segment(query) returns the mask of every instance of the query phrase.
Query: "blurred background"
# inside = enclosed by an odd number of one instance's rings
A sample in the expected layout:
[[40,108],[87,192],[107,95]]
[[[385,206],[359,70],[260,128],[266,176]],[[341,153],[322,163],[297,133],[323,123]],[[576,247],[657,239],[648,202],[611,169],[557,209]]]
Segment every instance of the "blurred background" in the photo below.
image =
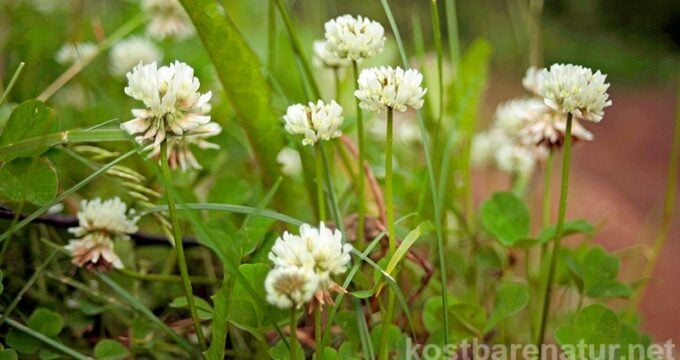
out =
[[[621,252],[626,258],[622,271],[626,279],[636,279],[641,271],[645,246],[650,245],[657,226],[665,188],[680,71],[680,0],[546,0],[543,5],[541,53],[542,63],[567,62],[599,69],[608,75],[613,106],[607,109],[605,120],[601,124],[586,125],[595,135],[595,141],[575,147],[568,218],[588,218],[600,228],[595,240],[609,250]],[[28,63],[12,96],[13,102],[33,98],[66,68],[54,61],[54,54],[66,41],[97,41],[140,11],[136,1],[90,0],[0,0],[0,83],[5,84],[20,61]],[[459,0],[457,9],[462,51],[476,38],[486,39],[492,47],[492,68],[479,123],[480,129],[485,128],[499,102],[524,94],[520,81],[530,62],[529,39],[530,0]],[[642,303],[642,327],[657,340],[672,339],[680,345],[680,260],[680,226],[677,215],[669,237]],[[106,57],[95,61],[75,81],[84,91],[77,99],[68,86],[55,96],[64,128],[98,124],[112,117],[127,118],[133,102],[122,95],[123,79],[101,80],[99,73],[107,71]],[[389,27],[379,0],[289,1],[297,29],[310,56],[312,40],[323,37],[323,23],[330,18],[347,13],[365,15]],[[427,58],[432,58],[432,33],[428,0],[390,0],[409,54],[424,50],[427,56],[420,69],[428,72]],[[268,0],[223,0],[224,7],[265,64],[266,62]],[[161,42],[166,62],[178,58],[192,64],[203,81],[217,88],[214,74],[199,41],[194,38],[183,42]],[[276,77],[292,102],[304,99],[294,65],[293,57],[285,32],[277,33],[275,68]],[[474,186],[478,201],[497,189],[507,187],[508,179],[496,172],[476,172]],[[224,180],[237,185],[239,196],[257,197],[261,189],[252,189],[236,168],[233,176]],[[387,30],[388,40],[385,53],[368,63],[397,64],[397,54],[391,31]],[[224,140],[221,145],[231,151],[230,156],[248,156],[243,150]],[[325,90],[332,91],[332,79],[319,78]],[[231,110],[217,108],[217,112],[229,119]],[[72,100],[84,98],[87,106]],[[541,180],[535,179],[535,186],[540,188]],[[238,133],[227,127],[226,134]]]

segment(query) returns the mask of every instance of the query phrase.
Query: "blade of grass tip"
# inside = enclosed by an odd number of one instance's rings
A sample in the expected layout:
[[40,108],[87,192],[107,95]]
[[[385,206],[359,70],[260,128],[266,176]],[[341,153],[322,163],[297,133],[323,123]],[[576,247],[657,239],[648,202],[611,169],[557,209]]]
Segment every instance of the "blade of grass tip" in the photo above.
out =
[[109,49],[112,45],[132,32],[145,21],[146,15],[141,13],[128,21],[120,27],[108,37],[101,42],[93,55],[75,63],[63,73],[38,95],[37,99],[44,102],[46,101],[88,65],[100,54]]
[[306,76],[312,91],[315,98],[320,99],[321,97],[319,88],[316,82],[309,62],[302,47],[296,32],[293,26],[290,14],[283,0],[275,0],[286,29],[290,38],[292,47],[300,62],[305,75]]
[[25,284],[9,305],[8,305],[0,319],[0,327],[10,316],[13,311],[19,303],[25,294],[35,282],[45,269],[59,252],[60,251],[56,250],[51,253],[35,271],[34,273]]
[[80,360],[92,360],[92,358],[88,356],[84,355],[69,347],[39,332],[12,319],[7,319],[7,324],[12,327],[34,338],[59,351],[75,359]]
[[[444,94],[443,71],[443,50],[441,35],[441,31],[440,18],[438,8],[438,2],[435,0],[430,1],[431,16],[433,25],[433,32],[437,63],[438,93],[438,111],[437,115],[435,133],[439,131],[443,117],[444,103]],[[434,142],[434,147],[437,148],[438,138],[440,137],[435,137]]]
[[455,0],[445,0],[445,10],[447,25],[448,42],[451,59],[454,71],[454,77],[459,76],[458,71],[460,60],[460,43],[458,30],[457,13]]
[[276,27],[276,7],[275,0],[268,0],[268,11],[267,15],[268,17],[267,30],[268,34],[267,39],[268,44],[267,59],[267,70],[272,73],[275,65],[276,55],[276,36],[277,32]]
[[[26,226],[56,204],[62,201],[67,197],[80,189],[107,171],[107,170],[126,159],[137,152],[136,148],[124,154],[105,165],[72,187],[66,190],[54,199],[48,204],[40,208],[28,216],[14,227],[13,231],[17,231]],[[11,232],[7,231],[0,236],[0,241],[6,240],[9,236]]]
[[[250,215],[265,217],[269,218],[293,225],[298,226],[302,225],[305,222],[271,210],[265,209],[259,211],[255,208],[247,206],[227,204],[207,203],[178,203],[177,209],[185,211],[190,210],[224,211],[225,212]],[[162,212],[167,211],[167,205],[159,205],[140,213],[144,215],[151,213]]]
[[161,320],[134,296],[127,291],[106,275],[96,271],[95,276],[105,283],[138,312],[144,316],[161,330],[173,339],[179,345],[190,354],[200,359],[202,355],[188,341],[173,330]]
[[[327,324],[334,324],[335,316],[341,304],[345,294],[341,292],[336,297],[333,305],[328,315]],[[362,254],[367,257],[379,243],[387,234],[387,230],[384,230],[376,236],[368,245],[364,250]],[[343,288],[348,288],[357,272],[358,272],[361,266],[361,262],[355,262],[349,273],[347,275],[343,284]],[[324,331],[321,344],[325,345],[327,339],[330,333],[331,326],[327,326]],[[411,213],[397,220],[394,224],[398,224],[416,215],[416,213]]]
[[[266,303],[259,295],[238,268],[238,267],[229,257],[224,257],[223,265],[226,269],[246,290],[258,306],[263,310],[266,319],[270,322],[281,339],[285,343],[286,348],[290,349],[290,345],[279,325],[275,321],[272,313]],[[219,243],[214,240],[212,235],[199,219],[195,215],[192,211],[187,211],[186,214],[189,221],[196,232],[198,238],[213,244]],[[177,201],[178,209],[186,208],[186,205],[171,183],[164,177],[159,177],[165,188]],[[257,210],[249,207],[248,212],[252,213]],[[293,219],[295,221],[302,223],[301,221]]]
[[13,88],[15,84],[25,65],[25,63],[24,62],[20,62],[11,79],[0,98],[0,105],[2,105]]
[[58,145],[65,144],[70,144],[86,142],[126,141],[131,141],[130,135],[119,129],[107,129],[85,130],[75,129],[77,130],[70,130],[24,139],[17,142],[0,147],[0,159],[5,159],[5,154],[21,153],[30,150],[48,148]]
[[[428,134],[424,119],[420,111],[416,111],[425,155],[431,194],[435,215],[435,226],[439,259],[443,309],[448,309],[446,262],[446,257],[441,224],[441,209],[436,205],[438,197],[434,172],[428,137]],[[389,21],[397,43],[404,67],[408,67],[408,61],[398,28],[393,16],[387,0],[381,0],[384,10]],[[448,311],[443,311],[443,327],[444,343],[448,342],[448,323],[449,325]]]

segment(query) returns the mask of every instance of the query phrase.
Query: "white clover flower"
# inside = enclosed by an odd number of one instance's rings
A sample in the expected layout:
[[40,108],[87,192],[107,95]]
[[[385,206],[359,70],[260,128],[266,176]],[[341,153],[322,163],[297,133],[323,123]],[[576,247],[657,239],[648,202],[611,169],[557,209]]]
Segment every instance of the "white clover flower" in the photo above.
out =
[[310,301],[319,287],[319,277],[310,269],[291,266],[292,267],[278,267],[271,270],[268,274],[265,280],[265,288],[267,295],[267,301],[273,305],[283,309],[294,307],[299,308],[305,303]]
[[305,136],[301,143],[304,145],[312,145],[321,140],[328,140],[339,137],[343,134],[340,129],[343,121],[342,113],[343,109],[338,103],[333,100],[328,104],[323,103],[320,99],[316,104],[311,102],[306,106],[301,104],[297,104],[289,106],[286,114],[283,118],[286,131],[292,134],[299,134]]
[[[519,134],[522,143],[528,146],[537,146],[547,151],[562,148],[566,135],[566,125],[567,115],[551,111],[547,111],[531,119],[521,130]],[[582,140],[590,141],[594,139],[594,135],[581,125],[576,118],[572,122],[571,136],[575,141]]]
[[542,74],[540,70],[533,66],[530,66],[527,70],[522,80],[522,84],[525,89],[534,95],[539,95],[539,91],[542,77],[541,79]]
[[423,97],[427,90],[421,87],[423,77],[421,73],[413,69],[409,69],[405,71],[399,67],[395,68],[389,67],[363,69],[358,80],[358,89],[353,93],[360,101],[360,105],[363,109],[375,111],[385,111],[388,107],[400,112],[404,112],[409,108],[418,109],[422,107],[423,103]]
[[107,270],[112,268],[123,269],[123,263],[113,250],[113,243],[110,237],[101,233],[86,234],[82,239],[73,239],[63,248],[71,253],[73,264],[79,267],[84,267],[91,270]]
[[105,201],[98,198],[90,201],[81,201],[81,209],[78,213],[79,226],[67,230],[79,239],[71,239],[65,249],[72,253],[72,262],[78,266],[85,266],[89,268],[122,268],[122,263],[113,251],[113,240],[129,240],[129,234],[137,231],[137,217],[131,217],[127,210],[126,204],[116,197]]
[[495,111],[493,121],[493,125],[511,137],[517,137],[522,129],[529,123],[541,116],[550,110],[541,99],[533,98],[520,98],[510,100],[500,104]]
[[[168,163],[170,168],[175,169],[179,168],[183,171],[187,171],[192,169],[201,171],[202,167],[193,154],[191,150],[192,145],[197,147],[202,150],[209,149],[220,149],[219,145],[206,141],[206,138],[220,134],[222,130],[221,126],[213,121],[205,125],[202,125],[183,136],[168,137],[168,146],[167,150],[168,154]],[[160,158],[160,148],[156,147],[148,156],[152,158]]]
[[80,43],[67,43],[62,46],[55,55],[55,59],[59,64],[66,65],[70,65],[74,63],[90,59],[98,52],[98,47],[96,44],[89,42],[84,42]]
[[359,62],[364,59],[372,57],[383,50],[385,41],[384,30],[381,24],[364,17],[360,16],[356,18],[350,15],[344,15],[328,21],[324,24],[325,32],[325,38],[327,42],[326,48],[335,57],[346,60]]
[[276,160],[281,166],[281,171],[284,175],[291,176],[295,176],[299,175],[302,171],[302,165],[300,155],[297,151],[293,149],[288,147],[284,147],[277,155]]
[[535,167],[536,161],[535,153],[525,147],[512,144],[506,144],[496,150],[495,157],[496,166],[502,171],[507,173],[520,175],[521,176],[526,177],[532,173]]
[[117,43],[112,49],[110,53],[109,64],[110,71],[114,76],[121,77],[131,70],[140,63],[145,64],[160,61],[162,57],[162,52],[152,41],[146,38],[138,36],[133,36]]
[[351,64],[351,60],[344,58],[340,57],[333,51],[329,50],[328,45],[328,41],[324,40],[315,40],[313,47],[314,55],[313,60],[315,65],[320,67],[337,68],[347,67]]
[[151,37],[158,39],[164,39],[168,37],[173,37],[179,39],[184,39],[190,37],[195,31],[190,19],[188,15],[178,0],[142,0],[142,9],[149,15],[150,19],[146,31]]
[[125,89],[125,93],[133,98],[144,102],[146,109],[133,109],[132,113],[136,118],[121,124],[121,128],[133,135],[138,135],[135,140],[141,144],[151,142],[157,148],[167,135],[182,136],[200,128],[210,122],[211,118],[208,114],[211,107],[209,103],[212,96],[211,91],[204,94],[199,93],[200,82],[194,75],[194,69],[182,62],[176,61],[170,65],[158,68],[155,62],[146,65],[140,64],[127,74],[128,85]]
[[476,167],[486,166],[495,162],[495,154],[498,149],[505,146],[511,142],[507,135],[503,132],[496,128],[493,128],[487,131],[479,133],[473,137],[470,153],[471,164]]
[[296,236],[286,232],[276,241],[269,255],[269,259],[278,267],[298,267],[311,269],[316,273],[322,286],[325,286],[331,282],[330,276],[334,274],[341,274],[345,272],[349,263],[352,246],[342,242],[342,234],[339,230],[332,231],[321,222],[318,229],[304,223],[300,228],[300,235]]
[[591,69],[571,64],[554,64],[548,69],[542,69],[538,82],[538,94],[544,98],[545,103],[557,112],[565,113],[572,113],[575,117],[597,122],[603,118],[604,108],[612,104],[607,91],[610,85],[605,82],[606,76],[598,71],[593,73]]

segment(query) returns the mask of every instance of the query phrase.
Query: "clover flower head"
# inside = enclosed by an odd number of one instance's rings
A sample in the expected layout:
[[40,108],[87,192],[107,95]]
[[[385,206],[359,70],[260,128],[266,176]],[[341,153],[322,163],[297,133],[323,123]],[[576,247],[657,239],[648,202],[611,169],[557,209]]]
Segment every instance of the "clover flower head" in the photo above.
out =
[[194,32],[194,28],[189,17],[178,0],[142,0],[142,10],[149,15],[150,19],[146,30],[147,34],[156,39],[164,39],[168,37],[173,37],[179,39],[184,39],[190,37]]
[[311,269],[292,266],[287,267],[278,267],[271,270],[266,277],[265,282],[266,297],[268,302],[280,308],[285,309],[293,307],[299,308],[305,303],[310,301],[319,287],[319,278]]
[[276,160],[280,164],[281,168],[281,172],[285,175],[290,176],[295,176],[299,175],[302,171],[302,165],[300,156],[299,152],[293,149],[288,147],[284,147],[277,155]]
[[495,154],[495,161],[498,169],[506,173],[515,174],[526,177],[534,170],[536,162],[536,153],[525,147],[509,143],[498,148]]
[[[519,134],[522,143],[528,146],[536,146],[546,151],[551,151],[562,147],[566,136],[566,127],[567,117],[565,114],[552,111],[548,111],[542,113],[535,117],[522,128]],[[589,141],[594,139],[593,134],[580,124],[577,119],[573,119],[572,122],[571,136],[574,141],[580,141],[582,140]]]
[[125,89],[125,93],[135,99],[143,102],[147,108],[139,109],[133,109],[132,113],[135,118],[122,124],[121,128],[136,136],[136,141],[143,144],[151,141],[156,148],[168,135],[175,136],[189,135],[191,131],[196,130],[209,123],[211,118],[208,114],[211,107],[209,103],[212,96],[211,92],[201,94],[198,90],[201,82],[194,75],[194,70],[189,65],[176,61],[170,65],[158,68],[156,62],[144,65],[140,64],[127,74],[128,85]]
[[537,69],[536,67],[532,66],[527,69],[524,78],[523,76],[522,83],[523,87],[533,95],[539,95],[539,90],[541,82],[541,69]]
[[498,149],[512,142],[504,132],[496,128],[476,134],[472,140],[470,154],[471,164],[476,167],[486,166],[495,162],[495,154]]
[[538,93],[549,107],[558,112],[565,113],[570,113],[577,118],[598,122],[603,118],[604,108],[610,106],[612,103],[607,92],[610,84],[605,82],[607,76],[597,71],[593,73],[591,69],[581,66],[569,64],[554,64],[548,69],[541,69],[538,81]]
[[89,42],[82,42],[80,43],[66,43],[58,50],[55,56],[55,60],[60,64],[65,65],[69,65],[78,62],[88,60],[94,56],[98,52],[98,47],[96,44]]
[[299,134],[304,136],[302,143],[304,145],[312,145],[321,140],[326,141],[343,135],[340,129],[343,121],[342,113],[343,109],[338,103],[333,100],[327,104],[320,100],[316,103],[311,102],[306,106],[301,104],[297,104],[289,106],[286,113],[283,118],[286,131],[292,134]]
[[115,76],[122,77],[139,63],[146,64],[161,60],[162,54],[158,47],[149,39],[139,36],[133,36],[117,43],[112,49],[110,53],[109,64],[109,71]]
[[[194,170],[200,170],[203,168],[193,154],[191,148],[194,146],[202,150],[209,149],[220,149],[219,145],[206,141],[206,138],[220,134],[222,130],[221,126],[213,121],[207,124],[202,125],[183,136],[168,137],[168,143],[167,154],[169,167],[173,169],[179,169],[183,171]],[[152,158],[160,158],[160,148],[156,147],[148,156]]]
[[325,30],[326,50],[332,54],[336,58],[359,62],[364,59],[372,57],[383,50],[385,40],[384,29],[380,23],[371,20],[362,16],[354,17],[350,15],[343,15],[327,21],[324,26]]
[[122,263],[113,250],[113,239],[128,240],[129,234],[137,231],[136,223],[138,218],[132,216],[127,210],[127,206],[116,196],[115,198],[104,201],[98,198],[90,201],[82,201],[80,210],[77,215],[80,225],[67,230],[79,239],[72,239],[64,248],[72,254],[72,263],[78,266],[101,270],[113,268],[123,268]]
[[399,67],[395,68],[389,67],[374,68],[364,69],[360,74],[358,81],[358,89],[353,93],[360,101],[360,105],[363,109],[375,111],[384,111],[389,108],[401,112],[405,112],[408,108],[417,109],[421,108],[423,104],[423,97],[427,90],[421,87],[423,77],[421,73],[413,69],[404,70]]
[[352,62],[348,59],[339,57],[334,51],[329,50],[328,41],[324,40],[314,40],[313,50],[314,54],[313,60],[315,65],[320,67],[337,68],[341,68],[349,66]]
[[500,104],[495,111],[493,120],[494,126],[502,131],[510,137],[516,137],[524,127],[534,119],[541,116],[550,110],[541,99],[534,98],[521,98],[510,100]]

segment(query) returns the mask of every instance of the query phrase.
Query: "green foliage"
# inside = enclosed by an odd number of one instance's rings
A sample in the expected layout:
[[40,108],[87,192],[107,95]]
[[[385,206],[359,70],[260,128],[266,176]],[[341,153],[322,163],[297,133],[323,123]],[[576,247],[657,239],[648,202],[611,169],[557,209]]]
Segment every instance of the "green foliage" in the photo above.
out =
[[620,261],[616,256],[608,254],[601,246],[594,246],[579,258],[572,257],[568,257],[566,263],[569,269],[576,278],[586,296],[593,298],[605,298],[616,297],[627,298],[632,295],[632,291],[630,287],[618,281],[617,280],[620,265]]
[[[208,302],[201,298],[194,296],[194,302],[196,305],[198,311],[198,315],[201,320],[211,320],[213,317],[213,308]],[[186,296],[182,296],[174,299],[168,306],[175,308],[184,309],[188,309],[188,302]]]
[[269,349],[269,355],[272,360],[300,360],[304,359],[304,352],[299,342],[296,343],[297,349],[297,355],[298,353],[297,359],[293,359],[288,348],[285,345],[283,341],[279,341],[277,344]]
[[115,340],[109,339],[104,339],[99,341],[95,347],[94,352],[95,358],[98,360],[122,360],[126,359],[130,356],[130,352],[124,345],[119,342]]
[[[0,146],[10,145],[24,139],[43,136],[53,133],[59,130],[60,125],[56,111],[46,106],[43,102],[36,100],[28,100],[15,108],[5,127],[0,136]],[[0,153],[0,161],[10,161],[18,157],[30,157],[37,156],[43,153],[47,148],[47,146],[21,151],[16,151],[4,153]]]
[[[594,233],[594,229],[593,225],[588,222],[584,220],[576,220],[572,221],[565,221],[562,234],[564,237],[574,234],[592,235]],[[556,225],[550,225],[542,230],[537,236],[538,243],[545,243],[555,238]]]
[[[28,320],[28,327],[48,337],[56,337],[62,330],[64,326],[64,319],[60,314],[45,308],[37,308],[31,315]],[[6,343],[19,353],[32,354],[42,349],[42,343],[37,339],[26,333],[13,328],[10,330],[5,339]]]
[[499,192],[483,203],[480,209],[480,218],[483,228],[503,245],[508,247],[512,246],[518,241],[526,238],[529,234],[529,213],[525,203],[510,192]]
[[0,194],[13,201],[27,201],[37,205],[43,206],[49,204],[52,199],[56,196],[58,188],[58,181],[56,171],[51,162],[45,158],[34,159],[22,158],[18,158],[0,168]]
[[529,301],[529,290],[526,285],[518,283],[505,283],[500,285],[496,294],[492,313],[485,327],[485,331],[488,331],[492,329],[500,322],[515,315],[525,307],[526,307]]

